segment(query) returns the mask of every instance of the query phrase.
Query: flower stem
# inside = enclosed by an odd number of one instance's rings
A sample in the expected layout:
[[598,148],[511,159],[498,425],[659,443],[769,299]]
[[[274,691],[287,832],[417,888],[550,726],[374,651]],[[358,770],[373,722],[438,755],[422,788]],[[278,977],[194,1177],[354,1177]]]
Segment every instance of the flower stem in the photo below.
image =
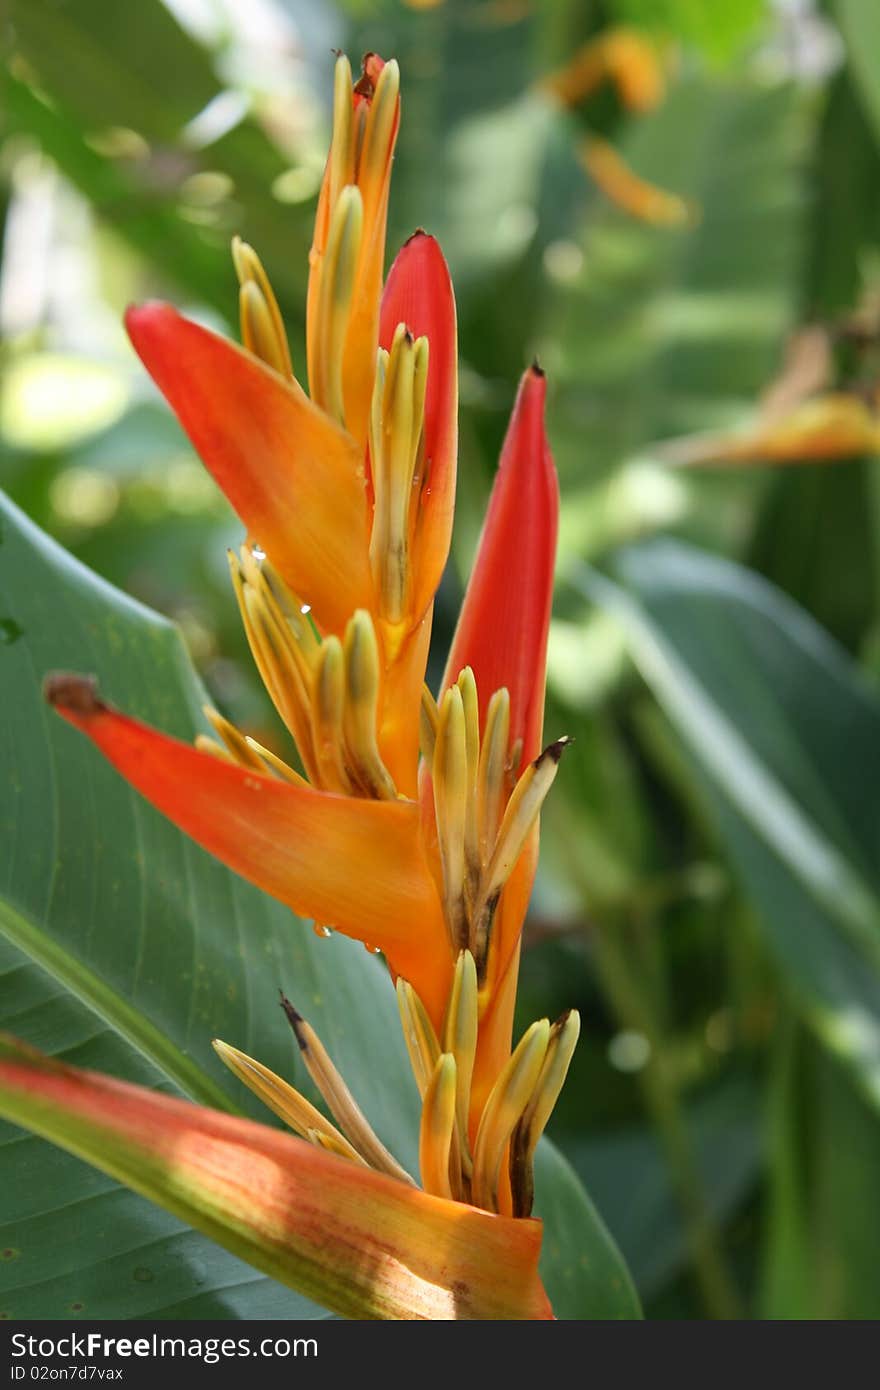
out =
[[667,1062],[663,1032],[654,1010],[639,982],[628,953],[621,944],[616,926],[597,922],[591,935],[600,981],[622,1027],[641,1033],[650,1042],[650,1058],[638,1075],[645,1106],[655,1126],[664,1153],[683,1218],[695,1276],[707,1314],[714,1319],[729,1320],[745,1316],[740,1296],[726,1263],[685,1122],[679,1086]]

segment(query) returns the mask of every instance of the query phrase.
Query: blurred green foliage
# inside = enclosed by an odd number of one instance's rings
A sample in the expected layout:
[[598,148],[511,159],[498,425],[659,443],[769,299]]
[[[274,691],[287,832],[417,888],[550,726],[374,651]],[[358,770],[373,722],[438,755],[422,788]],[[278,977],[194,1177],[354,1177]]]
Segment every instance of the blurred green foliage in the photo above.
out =
[[[806,323],[823,324],[839,347],[841,324],[869,321],[880,290],[880,12],[871,0],[796,5],[766,0],[448,0],[444,3],[188,0],[9,0],[2,134],[2,485],[28,514],[100,574],[176,620],[218,705],[266,742],[282,738],[253,674],[227,584],[224,552],[239,530],[129,350],[118,323],[126,301],[162,294],[234,334],[235,283],[227,243],[236,231],[256,245],[273,279],[300,363],[308,249],[327,133],[332,48],[395,54],[402,64],[404,112],[392,195],[390,248],[421,222],[441,238],[456,282],[460,321],[462,420],[459,505],[451,564],[438,603],[436,650],[442,662],[519,372],[537,352],[551,379],[550,429],[563,494],[561,575],[551,649],[547,732],[576,735],[545,816],[541,865],[523,967],[522,1018],[578,1005],[586,1028],[554,1129],[629,1260],[650,1316],[878,1317],[874,1271],[880,1036],[877,676],[880,671],[880,475],[869,457],[828,467],[674,470],[662,461],[661,440],[747,423],[783,362],[787,339]],[[565,106],[546,82],[591,39],[622,23],[647,35],[666,74],[663,101],[634,111],[610,83]],[[680,199],[685,217],[653,225],[612,203],[585,172],[584,140],[608,139],[637,178]],[[845,354],[834,359],[840,386],[854,375]],[[0,622],[0,643],[15,641],[13,612]]]

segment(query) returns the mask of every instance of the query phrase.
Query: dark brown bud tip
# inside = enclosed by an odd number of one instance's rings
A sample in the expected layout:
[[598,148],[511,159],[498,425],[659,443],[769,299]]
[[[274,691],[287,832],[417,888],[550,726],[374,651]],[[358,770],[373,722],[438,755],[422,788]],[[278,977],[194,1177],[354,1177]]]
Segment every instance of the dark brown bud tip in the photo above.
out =
[[84,716],[94,715],[106,710],[107,706],[99,697],[96,677],[66,672],[51,672],[43,679],[43,697],[54,707]]
[[423,227],[419,226],[415,230],[406,240],[403,244],[403,246],[407,246],[412,242],[420,238],[430,235]]
[[575,741],[571,736],[563,736],[546,747],[535,761],[534,766],[539,766],[545,759],[549,758],[558,764],[564,751]]
[[551,1029],[557,1033],[562,1031],[572,1012],[572,1008],[567,1008],[555,1019]]
[[291,1026],[301,1051],[306,1051],[308,1046],[302,1028],[304,1020],[297,1010],[281,991],[279,991],[281,1006]]
[[376,56],[374,52],[369,51],[363,55],[361,62],[361,75],[354,85],[354,93],[371,100],[375,91],[375,82],[370,71],[371,61]]
[[539,362],[537,357],[535,357],[531,365],[530,369],[533,375],[539,378],[543,378],[547,375]]

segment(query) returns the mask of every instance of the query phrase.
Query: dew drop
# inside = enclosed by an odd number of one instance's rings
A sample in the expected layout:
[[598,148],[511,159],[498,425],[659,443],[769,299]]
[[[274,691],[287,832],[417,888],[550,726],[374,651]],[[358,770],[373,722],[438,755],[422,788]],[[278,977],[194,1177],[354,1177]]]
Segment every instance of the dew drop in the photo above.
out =
[[322,938],[330,938],[333,934],[332,929],[324,924],[314,923],[313,928],[316,935]]
[[381,955],[381,948],[375,946],[371,943],[366,941],[363,943],[366,951],[370,954],[377,955]]
[[257,544],[251,545],[251,552],[254,559],[261,562],[266,559],[266,553],[264,549]]
[[305,603],[301,605],[300,611],[304,616],[311,612],[311,604]]

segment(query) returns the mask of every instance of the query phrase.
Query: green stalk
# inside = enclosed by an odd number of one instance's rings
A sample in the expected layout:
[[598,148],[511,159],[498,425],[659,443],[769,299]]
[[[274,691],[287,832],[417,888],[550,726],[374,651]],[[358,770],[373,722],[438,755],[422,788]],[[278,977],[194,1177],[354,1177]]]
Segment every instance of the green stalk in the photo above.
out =
[[724,1256],[686,1126],[679,1087],[665,1059],[665,1043],[662,1030],[614,927],[594,922],[593,940],[600,981],[622,1027],[643,1034],[650,1044],[650,1058],[637,1077],[647,1110],[656,1128],[683,1217],[695,1275],[706,1311],[712,1319],[733,1320],[744,1317],[743,1305]]

